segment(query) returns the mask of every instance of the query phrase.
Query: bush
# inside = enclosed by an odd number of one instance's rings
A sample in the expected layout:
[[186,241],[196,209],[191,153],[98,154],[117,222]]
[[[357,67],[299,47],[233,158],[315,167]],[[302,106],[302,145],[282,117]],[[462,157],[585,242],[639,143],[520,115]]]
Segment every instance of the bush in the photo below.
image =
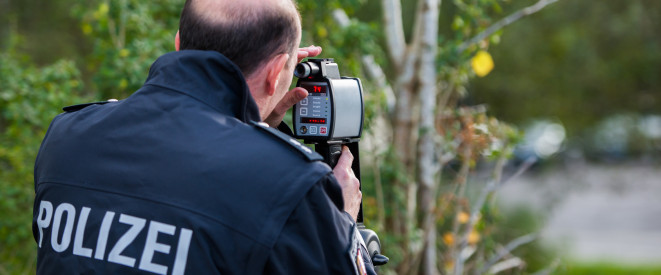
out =
[[34,162],[42,139],[52,118],[61,111],[61,107],[84,101],[81,97],[82,85],[79,72],[73,61],[63,60],[42,68],[38,68],[30,64],[27,58],[17,58],[15,53],[0,53],[0,172],[0,189],[2,193],[0,201],[0,213],[4,214],[0,222],[0,273],[33,273],[36,261],[36,248],[31,235],[31,212],[34,194],[33,175]]

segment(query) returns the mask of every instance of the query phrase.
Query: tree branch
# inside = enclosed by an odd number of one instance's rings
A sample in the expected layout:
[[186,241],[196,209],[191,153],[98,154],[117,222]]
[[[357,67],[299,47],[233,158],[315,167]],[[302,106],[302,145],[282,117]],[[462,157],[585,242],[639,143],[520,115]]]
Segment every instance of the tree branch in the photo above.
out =
[[421,32],[422,36],[419,60],[420,64],[420,72],[418,76],[420,94],[421,114],[421,140],[419,150],[421,156],[419,160],[420,173],[419,175],[420,181],[427,189],[431,190],[434,183],[434,175],[438,169],[438,164],[434,163],[435,151],[434,137],[436,133],[435,128],[435,107],[437,91],[436,82],[436,70],[435,63],[437,52],[438,24],[440,0],[422,0],[424,13],[419,14],[423,21],[421,25]]
[[[424,24],[426,23],[422,15],[425,14],[425,10],[426,2],[421,0],[422,1],[418,1],[418,6],[416,9],[416,15],[412,31],[413,31],[411,40],[408,46],[407,53],[408,57],[413,56],[417,57],[418,52],[420,49],[420,44],[422,40],[422,37],[424,33]],[[413,68],[404,67],[404,70],[411,69]]]
[[[485,203],[488,196],[495,192],[507,182],[517,177],[527,170],[536,162],[536,158],[529,158],[522,164],[514,175],[501,183],[502,171],[507,159],[503,153],[503,156],[499,158],[494,169],[495,173],[493,179],[489,181],[480,194],[472,208],[469,220],[463,235],[460,239],[458,251],[463,251],[468,244],[468,238],[478,220],[481,210]],[[463,274],[464,260],[460,257],[455,258],[455,275]]]
[[528,234],[517,238],[508,243],[505,247],[499,250],[498,253],[490,258],[478,274],[482,274],[486,273],[489,269],[501,259],[512,251],[520,246],[531,242],[537,239],[537,234]]
[[385,36],[389,55],[392,61],[395,66],[401,66],[404,61],[404,56],[406,47],[406,43],[404,35],[402,19],[402,12],[400,0],[382,0],[383,18],[384,26],[386,34]]
[[119,31],[119,43],[122,49],[126,46],[126,26],[128,18],[127,10],[128,6],[128,4],[126,0],[122,0],[124,1],[120,1],[120,6]]
[[477,35],[467,41],[464,42],[458,46],[457,51],[460,53],[464,51],[469,47],[483,40],[497,31],[517,21],[523,17],[533,14],[539,11],[548,5],[556,2],[559,0],[540,0],[535,4],[517,11],[502,19],[490,26],[486,29]]
[[548,267],[542,270],[536,272],[531,275],[547,275],[553,273],[560,263],[560,260],[556,258]]
[[[388,84],[386,75],[380,65],[377,64],[373,56],[368,54],[369,55],[363,55],[361,59],[363,67],[367,75],[380,90],[382,90],[386,98],[388,112],[392,112],[395,108],[396,100],[392,87]],[[345,11],[341,9],[335,9],[332,14],[334,19],[338,24],[341,28],[345,28],[349,27],[351,21]]]
[[381,67],[377,64],[372,55],[364,55],[361,60],[364,67],[367,75],[385,95],[386,101],[387,112],[390,113],[395,109],[396,102],[396,98],[393,90],[386,80],[387,78]]
[[494,265],[488,272],[490,274],[496,274],[500,272],[518,267],[522,267],[526,264],[525,263],[524,261],[517,257],[513,257],[506,260],[500,262]]

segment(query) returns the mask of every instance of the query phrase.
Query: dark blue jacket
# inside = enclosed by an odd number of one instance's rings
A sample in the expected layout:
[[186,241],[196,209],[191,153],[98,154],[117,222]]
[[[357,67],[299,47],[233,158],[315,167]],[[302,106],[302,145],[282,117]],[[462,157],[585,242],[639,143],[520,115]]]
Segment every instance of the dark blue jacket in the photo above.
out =
[[201,51],[183,51],[165,54],[153,64],[143,87],[125,100],[70,108],[54,119],[43,141],[35,166],[35,201],[33,215],[33,233],[38,246],[38,274],[123,274],[130,273],[195,274],[351,274],[356,272],[356,259],[350,250],[355,243],[354,224],[343,208],[341,189],[328,166],[319,161],[319,156],[296,142],[251,122],[260,120],[258,109],[238,68],[221,54]]

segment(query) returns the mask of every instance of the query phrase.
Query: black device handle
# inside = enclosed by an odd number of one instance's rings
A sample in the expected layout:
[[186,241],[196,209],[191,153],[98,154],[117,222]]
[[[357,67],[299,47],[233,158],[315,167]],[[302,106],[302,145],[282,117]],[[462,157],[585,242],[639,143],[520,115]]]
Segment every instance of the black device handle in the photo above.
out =
[[[324,162],[328,164],[332,169],[336,166],[339,159],[341,155],[343,145],[346,145],[349,149],[354,158],[352,165],[352,169],[356,177],[359,181],[361,180],[360,169],[359,149],[358,142],[356,141],[354,142],[339,142],[335,143],[323,142],[317,143],[315,146],[315,151],[321,155],[324,159]],[[361,200],[360,209],[357,218],[357,223],[362,224],[364,220],[363,217],[363,205]],[[360,189],[362,190],[362,181]]]
[[[361,177],[360,170],[360,162],[358,141],[354,141],[350,142],[336,142],[332,143],[326,142],[320,142],[315,145],[315,151],[324,157],[324,162],[333,168],[336,166],[342,151],[342,146],[346,145],[349,149],[354,158],[352,165],[352,169],[357,179],[360,181]],[[357,225],[360,233],[367,247],[368,252],[374,266],[378,266],[386,264],[389,260],[388,257],[381,254],[381,246],[380,241],[376,233],[369,229],[365,228],[363,214],[363,205],[361,200],[360,209],[357,218]],[[362,190],[362,180],[360,189]]]
[[336,166],[339,159],[341,155],[342,145],[344,144],[338,143],[334,143],[322,142],[315,145],[315,151],[321,155],[324,159],[324,162],[328,164],[332,169]]

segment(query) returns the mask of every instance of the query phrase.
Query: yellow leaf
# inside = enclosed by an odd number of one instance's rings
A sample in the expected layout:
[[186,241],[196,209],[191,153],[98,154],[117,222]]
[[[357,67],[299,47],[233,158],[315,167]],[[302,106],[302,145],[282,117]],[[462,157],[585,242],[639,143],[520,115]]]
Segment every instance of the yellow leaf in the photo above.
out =
[[122,79],[119,84],[120,89],[123,89],[127,88],[128,84],[129,84],[127,79]]
[[92,13],[92,16],[95,20],[99,20],[103,17],[107,15],[109,10],[109,5],[106,3],[101,3],[98,8],[97,10]]
[[92,33],[93,29],[91,25],[87,23],[86,23],[82,25],[82,32],[86,35],[88,35]]
[[478,77],[483,77],[489,74],[493,70],[494,66],[494,62],[491,56],[488,52],[484,51],[479,51],[471,60],[471,65],[473,70]]
[[454,261],[450,259],[451,260],[446,260],[444,264],[445,270],[446,271],[445,274],[447,274],[451,273],[452,270],[454,270]]
[[109,5],[106,3],[101,3],[99,6],[98,11],[100,14],[105,15],[107,12],[108,14],[109,9]]
[[131,52],[127,49],[123,49],[119,51],[119,56],[123,58],[128,56],[130,53]]
[[469,235],[467,240],[469,244],[473,244],[477,243],[480,239],[480,234],[474,231],[472,231]]
[[462,224],[464,224],[468,222],[470,218],[470,215],[468,213],[461,211],[463,212],[458,213],[457,217],[457,221],[458,221]]
[[324,27],[318,27],[317,30],[317,35],[322,38],[324,38],[328,36],[328,30]]
[[449,246],[453,244],[454,244],[454,235],[450,232],[446,232],[442,237],[444,243]]

